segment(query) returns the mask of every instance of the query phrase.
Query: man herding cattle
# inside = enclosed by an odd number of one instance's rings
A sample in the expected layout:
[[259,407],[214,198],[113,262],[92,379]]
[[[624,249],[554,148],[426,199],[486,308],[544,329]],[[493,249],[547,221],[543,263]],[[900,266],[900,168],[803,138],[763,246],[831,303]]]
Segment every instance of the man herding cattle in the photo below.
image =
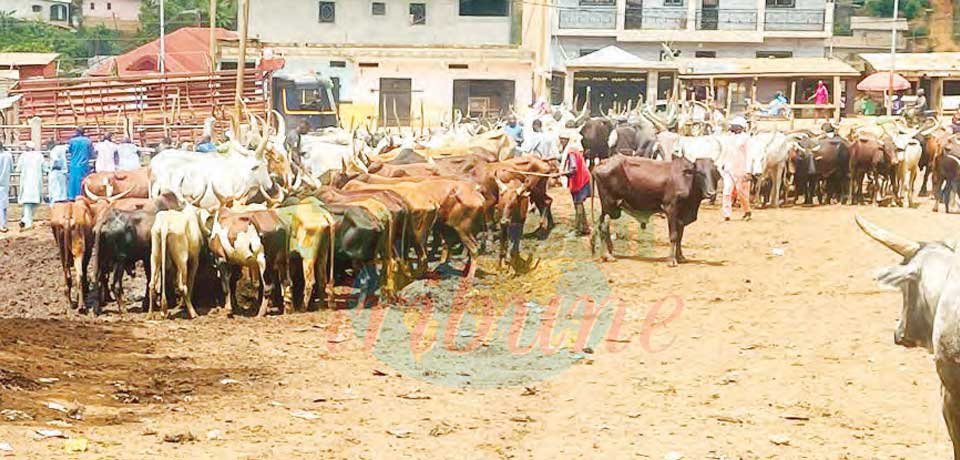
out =
[[723,182],[722,213],[725,221],[731,221],[734,197],[738,200],[744,213],[743,220],[750,220],[752,215],[750,209],[750,200],[751,178],[748,166],[747,147],[750,137],[745,131],[747,122],[741,115],[730,121],[730,130],[732,135],[723,145],[720,162],[720,170]]
[[571,141],[567,146],[563,170],[568,179],[568,185],[573,201],[575,209],[575,229],[578,236],[586,236],[592,234],[583,203],[591,196],[591,174],[586,165],[580,141]]

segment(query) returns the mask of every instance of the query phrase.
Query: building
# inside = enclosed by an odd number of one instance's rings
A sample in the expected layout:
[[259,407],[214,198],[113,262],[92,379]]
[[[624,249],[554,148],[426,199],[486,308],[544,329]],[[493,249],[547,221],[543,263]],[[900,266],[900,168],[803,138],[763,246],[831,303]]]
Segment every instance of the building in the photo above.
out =
[[[249,35],[263,49],[284,59],[286,74],[320,74],[332,81],[342,124],[371,120],[383,126],[435,125],[452,117],[454,111],[480,117],[497,117],[509,114],[512,108],[532,103],[535,96],[534,87],[545,98],[549,66],[547,59],[550,28],[543,23],[548,18],[546,5],[518,0],[424,0],[412,2],[341,0],[284,4],[285,15],[275,14],[277,3],[269,0],[251,0]],[[283,98],[288,108],[306,115],[311,111],[296,109],[311,104],[316,90],[307,88],[299,92],[290,90]],[[237,49],[224,45],[221,66],[237,61]]]
[[[867,67],[861,58],[859,54],[889,52],[892,42],[892,32],[894,25],[891,18],[861,17],[854,16],[850,18],[850,36],[833,36],[831,43],[834,57],[841,59],[862,70]],[[906,18],[898,18],[894,26],[898,32],[897,41],[897,48],[900,52],[907,50],[907,34],[909,27]]]
[[11,13],[12,16],[19,19],[39,21],[63,27],[71,27],[75,24],[70,0],[0,0],[0,11]]
[[[209,72],[217,69],[211,58],[210,29],[199,27],[185,27],[165,35],[165,73],[190,73]],[[86,72],[87,76],[97,77],[118,76],[122,77],[154,74],[160,72],[160,45],[158,39],[119,56],[112,57],[102,61]],[[217,40],[237,40],[237,33],[220,28],[215,31]]]
[[703,0],[556,0],[553,50],[555,67],[562,67],[566,62],[610,45],[614,45],[644,60],[659,61],[668,50],[662,45],[667,45],[677,57],[687,58],[702,57],[735,58],[779,57],[823,57],[832,33],[834,4],[831,0]]
[[53,78],[57,76],[57,60],[61,55],[57,53],[31,53],[9,52],[4,53],[0,52],[0,70],[10,70],[17,71],[18,76],[18,80],[26,80],[44,78]]
[[859,55],[866,64],[868,72],[887,71],[894,70],[913,84],[914,89],[923,88],[928,95],[928,101],[932,110],[945,111],[954,111],[960,109],[960,52],[932,52],[928,53],[897,53],[895,67],[891,65],[891,57],[889,53],[866,53]]
[[86,0],[81,2],[83,10],[82,11],[83,20],[85,25],[102,25],[111,29],[129,32],[134,32],[138,30],[139,26],[139,13],[141,0]]

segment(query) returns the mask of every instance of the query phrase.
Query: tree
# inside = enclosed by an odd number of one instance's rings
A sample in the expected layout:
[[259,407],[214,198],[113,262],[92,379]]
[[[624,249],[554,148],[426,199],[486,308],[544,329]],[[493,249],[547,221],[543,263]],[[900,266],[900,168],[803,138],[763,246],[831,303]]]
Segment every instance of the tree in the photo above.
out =
[[118,54],[135,43],[120,38],[119,33],[102,26],[72,30],[62,28],[41,22],[17,19],[8,12],[0,12],[0,52],[56,52],[61,54],[61,69],[68,72],[85,66],[88,59],[95,56]]
[[[913,19],[924,14],[925,11],[930,8],[930,4],[929,0],[899,0],[899,6],[901,14],[908,19]],[[893,13],[893,0],[868,0],[865,4],[865,8],[871,15],[879,17],[891,17]]]
[[[168,34],[183,27],[194,26],[209,26],[209,0],[164,0],[165,29]],[[145,42],[158,38],[160,33],[159,0],[144,0],[141,4],[139,17],[140,25],[139,38]],[[216,26],[230,29],[235,29],[237,14],[237,0],[218,0]]]

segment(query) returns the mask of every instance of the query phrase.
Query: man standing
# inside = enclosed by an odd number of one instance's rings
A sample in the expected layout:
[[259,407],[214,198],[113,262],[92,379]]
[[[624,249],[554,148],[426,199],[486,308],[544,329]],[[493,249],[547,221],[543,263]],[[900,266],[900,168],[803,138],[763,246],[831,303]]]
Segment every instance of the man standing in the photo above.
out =
[[67,201],[67,187],[68,179],[66,155],[67,149],[67,145],[57,145],[55,141],[50,140],[47,145],[49,153],[49,164],[50,172],[48,178],[48,186],[49,200],[51,204]]
[[29,229],[33,227],[33,219],[35,210],[42,202],[43,173],[46,168],[45,161],[42,153],[31,144],[27,146],[30,150],[21,154],[17,163],[17,170],[20,179],[19,184],[18,202],[22,205],[22,216],[19,224],[21,229]]
[[7,233],[8,229],[7,225],[8,217],[7,213],[8,209],[10,190],[10,178],[13,167],[12,155],[0,145],[0,233]]
[[117,164],[117,171],[130,171],[138,169],[142,167],[139,154],[139,149],[132,141],[129,137],[124,137],[121,144],[118,147],[118,152],[119,160]]
[[96,156],[95,165],[95,170],[100,173],[109,172],[116,172],[119,161],[118,149],[118,145],[112,141],[113,137],[112,133],[107,133],[103,135],[101,142],[97,143],[95,147]]
[[567,153],[565,158],[564,173],[568,178],[568,185],[575,208],[575,224],[577,236],[589,236],[591,232],[583,203],[591,196],[591,175],[584,158],[582,146],[579,141],[571,141],[566,148]]
[[720,170],[723,181],[723,190],[722,213],[725,221],[730,221],[732,216],[732,208],[734,197],[738,200],[744,213],[743,219],[749,221],[751,217],[750,202],[750,173],[748,169],[747,146],[749,135],[745,131],[748,123],[741,115],[733,119],[730,123],[731,136],[723,142],[720,165]]
[[515,116],[512,115],[508,117],[507,122],[504,127],[503,130],[510,138],[514,140],[518,148],[522,146],[524,141],[523,136],[523,128],[518,122]]
[[311,127],[308,121],[301,121],[296,127],[287,133],[284,144],[290,158],[291,162],[297,165],[301,165],[302,147],[302,136],[307,135],[310,131]]
[[68,173],[67,199],[71,201],[82,194],[82,183],[85,178],[90,172],[89,160],[92,155],[94,150],[92,141],[86,136],[83,128],[78,128],[74,137],[69,141],[67,154],[69,166]]

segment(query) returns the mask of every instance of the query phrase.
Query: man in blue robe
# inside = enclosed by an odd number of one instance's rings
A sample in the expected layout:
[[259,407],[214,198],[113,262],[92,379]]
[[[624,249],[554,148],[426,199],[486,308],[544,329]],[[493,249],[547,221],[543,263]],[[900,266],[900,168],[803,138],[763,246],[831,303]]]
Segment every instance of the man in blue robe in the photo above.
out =
[[83,128],[78,128],[74,137],[69,141],[67,154],[69,166],[68,173],[68,188],[67,190],[68,200],[73,200],[82,194],[82,183],[84,179],[90,172],[90,162],[94,149],[92,141],[85,134]]

